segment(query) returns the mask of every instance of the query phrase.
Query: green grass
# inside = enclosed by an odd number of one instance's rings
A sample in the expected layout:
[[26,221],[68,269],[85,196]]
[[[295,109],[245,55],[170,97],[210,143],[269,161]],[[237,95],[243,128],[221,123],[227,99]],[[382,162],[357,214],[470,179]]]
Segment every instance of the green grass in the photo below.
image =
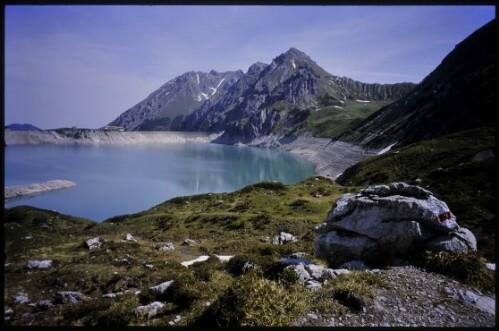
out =
[[348,101],[342,106],[342,110],[333,106],[327,106],[315,111],[311,111],[306,120],[305,127],[313,136],[317,137],[326,138],[335,137],[348,130],[354,127],[370,115],[384,106],[390,103],[389,101],[372,101],[369,103],[359,103],[355,101]]
[[[33,308],[26,305],[13,306],[12,299],[15,294],[22,291],[35,303],[40,300],[50,300],[57,290],[81,291],[85,296],[84,302],[73,306],[57,306],[35,316],[32,325],[54,326],[73,325],[98,326],[117,325],[140,326],[167,326],[178,315],[182,316],[177,326],[211,325],[219,326],[290,326],[301,313],[311,311],[333,314],[343,314],[350,310],[356,310],[372,297],[372,288],[387,285],[375,275],[357,272],[334,279],[318,291],[307,291],[288,270],[278,263],[279,258],[295,252],[305,252],[317,265],[327,263],[313,258],[314,227],[321,223],[338,197],[347,192],[357,192],[362,186],[342,186],[324,177],[312,177],[293,185],[283,185],[277,182],[261,182],[231,193],[205,194],[174,198],[141,213],[117,216],[100,223],[31,207],[17,207],[6,210],[4,214],[5,245],[4,298],[6,306],[15,308],[15,318],[11,325],[26,325],[28,321],[19,317],[33,312]],[[133,308],[147,304],[160,299],[165,305],[154,318],[134,314]],[[179,263],[205,254],[236,255],[228,262],[222,263],[213,258],[186,268]],[[298,242],[281,246],[271,245],[270,240],[282,230],[298,237]],[[30,259],[53,259],[53,267],[46,270],[25,270],[25,264]],[[463,147],[461,153],[470,156],[479,149],[490,145],[488,138],[469,133],[476,139],[474,147]],[[150,292],[148,288],[170,280],[176,281],[166,293],[158,297]],[[95,236],[102,238],[103,244],[100,249],[88,250],[83,245],[84,241]],[[141,295],[128,294],[114,298],[102,298],[103,294],[140,289]],[[173,252],[158,251],[155,246],[161,242],[171,242],[176,246]],[[431,184],[431,172],[425,172],[423,166],[422,177],[424,185]],[[180,246],[185,238],[196,240],[194,246]],[[138,242],[120,242],[130,232]],[[429,159],[441,167],[444,162],[437,157],[438,153]],[[413,157],[411,149],[430,148],[424,145],[409,147],[408,156]],[[243,270],[244,262],[251,262],[256,268]],[[463,186],[469,189],[473,185],[464,178]],[[382,157],[395,157],[399,155],[391,152]],[[365,185],[362,179],[351,184]],[[410,169],[410,162],[402,163],[406,169]],[[423,149],[421,157],[429,154]],[[457,148],[455,142],[448,145]],[[151,270],[145,264],[153,265]],[[480,189],[485,191],[483,182]]]
[[496,198],[496,176],[495,157],[477,161],[472,161],[473,157],[480,152],[490,150],[495,150],[495,130],[491,128],[479,128],[455,133],[447,136],[409,145],[405,147],[393,150],[381,155],[370,157],[361,161],[344,172],[337,181],[344,185],[362,185],[385,184],[397,181],[401,181],[419,185],[432,191],[436,197],[446,202],[451,210],[457,217],[457,221],[461,226],[468,227],[476,236],[478,240],[478,249],[489,259],[495,260],[495,231],[490,230],[495,228],[496,216],[495,210]]
[[[4,217],[6,267],[4,274],[4,299],[7,306],[11,306],[13,296],[20,291],[25,292],[32,302],[51,300],[54,293],[61,290],[80,291],[86,296],[85,302],[70,308],[59,306],[45,311],[32,325],[166,325],[178,315],[183,317],[179,325],[191,325],[204,315],[209,306],[205,302],[214,303],[226,294],[227,287],[247,279],[246,275],[226,271],[231,265],[214,259],[185,268],[179,263],[205,254],[236,255],[232,264],[245,257],[260,265],[262,293],[268,290],[275,294],[278,302],[286,302],[284,286],[279,284],[282,267],[276,262],[280,256],[298,251],[313,252],[314,227],[321,223],[334,202],[347,189],[324,177],[313,177],[293,185],[286,186],[276,182],[265,182],[254,184],[232,193],[208,194],[174,198],[145,211],[135,214],[117,216],[100,223],[31,207],[17,207],[6,210]],[[179,280],[162,299],[167,304],[154,319],[136,315],[130,309],[157,300],[149,293],[148,288],[169,280]],[[282,230],[299,237],[299,242],[283,246],[271,245],[269,241]],[[25,270],[25,264],[30,259],[53,259],[53,267],[46,270]],[[276,320],[267,320],[274,325],[283,325],[295,317],[295,313],[286,316],[290,303],[277,308]],[[143,292],[140,296],[127,295],[111,299],[100,297],[104,294],[124,291],[137,288]],[[84,241],[95,236],[102,238],[103,244],[100,249],[89,250],[83,246]],[[175,250],[171,252],[158,251],[154,246],[161,242],[173,242]],[[33,308],[26,306],[15,306],[16,316],[31,312]],[[185,237],[197,241],[193,246],[180,246]],[[138,242],[120,242],[130,232]],[[258,303],[248,303],[248,309],[258,312]],[[256,317],[248,318],[244,325],[255,325]],[[15,319],[11,325],[24,325],[25,320]],[[315,196],[316,191],[328,193],[319,197]],[[240,293],[245,293],[247,285],[242,286]],[[145,268],[146,264],[154,265],[152,269]],[[33,239],[22,239],[29,236]]]

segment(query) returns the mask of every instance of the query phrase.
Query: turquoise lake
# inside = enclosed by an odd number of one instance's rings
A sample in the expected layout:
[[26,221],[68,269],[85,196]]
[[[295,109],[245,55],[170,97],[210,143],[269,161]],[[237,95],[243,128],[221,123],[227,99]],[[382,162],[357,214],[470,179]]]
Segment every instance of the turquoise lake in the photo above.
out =
[[5,202],[5,208],[21,205],[28,205],[86,218],[96,221],[101,221],[114,216],[139,212],[177,196],[184,196],[211,192],[215,193],[230,192],[259,181],[276,180],[286,184],[292,184],[314,175],[314,165],[306,159],[278,150],[210,144],[185,143],[181,144],[125,146],[39,145],[13,145],[5,147],[5,186],[35,183],[56,179],[70,180],[78,183],[75,187],[53,191],[31,197]]

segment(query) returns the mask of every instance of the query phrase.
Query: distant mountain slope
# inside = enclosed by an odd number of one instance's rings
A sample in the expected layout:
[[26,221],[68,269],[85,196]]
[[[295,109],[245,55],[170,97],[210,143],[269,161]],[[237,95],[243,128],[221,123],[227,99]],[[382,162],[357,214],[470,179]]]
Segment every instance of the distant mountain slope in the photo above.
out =
[[25,124],[27,123],[22,124],[16,123],[15,123],[5,126],[5,130],[6,129],[13,131],[40,131],[41,129],[31,124]]
[[476,31],[455,47],[453,51],[446,56],[440,65],[409,93],[394,103],[381,109],[366,119],[354,129],[338,137],[341,140],[360,145],[367,148],[380,148],[396,143],[396,146],[404,146],[411,143],[441,136],[462,130],[488,125],[494,125],[497,104],[496,85],[497,84],[495,66],[496,57],[495,46],[497,41],[495,19]]
[[168,82],[152,93],[145,99],[133,107],[123,113],[108,125],[120,126],[130,130],[142,130],[146,131],[165,130],[169,130],[175,117],[182,115],[187,115],[199,107],[207,100],[211,100],[216,99],[223,95],[228,88],[244,75],[242,71],[228,72],[221,72],[211,71],[208,73],[191,71],[179,76]]
[[344,107],[346,103],[359,103],[377,100],[395,100],[403,96],[415,86],[411,83],[391,84],[382,85],[361,83],[348,78],[333,76],[315,63],[310,57],[295,48],[290,48],[288,51],[278,56],[268,65],[261,63],[256,63],[250,67],[247,73],[236,83],[218,100],[205,105],[184,119],[178,129],[184,130],[207,131],[226,131],[217,141],[223,143],[246,143],[258,137],[272,133],[284,135],[295,134],[309,134],[305,121],[312,112],[328,106]]

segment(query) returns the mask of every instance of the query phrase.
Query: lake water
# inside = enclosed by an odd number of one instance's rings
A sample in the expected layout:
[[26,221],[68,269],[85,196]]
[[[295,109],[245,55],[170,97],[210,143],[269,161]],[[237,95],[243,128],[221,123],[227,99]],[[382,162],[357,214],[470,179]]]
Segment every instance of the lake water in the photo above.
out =
[[210,144],[179,144],[136,146],[29,145],[9,146],[5,147],[5,186],[35,183],[56,179],[70,180],[78,183],[75,187],[48,192],[33,197],[10,201],[5,204],[6,208],[21,205],[28,205],[101,221],[113,216],[139,212],[150,208],[173,197],[212,192],[216,193],[233,191],[256,182],[266,180],[277,180],[288,185],[314,175],[313,165],[305,159],[277,150]]

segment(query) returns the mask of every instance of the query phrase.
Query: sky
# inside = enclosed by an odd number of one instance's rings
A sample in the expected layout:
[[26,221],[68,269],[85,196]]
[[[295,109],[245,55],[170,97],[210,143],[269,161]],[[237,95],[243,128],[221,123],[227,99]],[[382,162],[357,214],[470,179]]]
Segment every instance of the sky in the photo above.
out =
[[247,70],[254,62],[268,63],[291,47],[300,49],[331,74],[370,83],[419,82],[440,64],[444,57],[462,40],[495,17],[495,6],[179,6],[16,6],[5,6],[5,124],[18,123],[30,123],[43,129],[76,126],[86,128],[99,128],[109,123],[123,112],[141,101],[166,82],[188,71],[211,71]]

